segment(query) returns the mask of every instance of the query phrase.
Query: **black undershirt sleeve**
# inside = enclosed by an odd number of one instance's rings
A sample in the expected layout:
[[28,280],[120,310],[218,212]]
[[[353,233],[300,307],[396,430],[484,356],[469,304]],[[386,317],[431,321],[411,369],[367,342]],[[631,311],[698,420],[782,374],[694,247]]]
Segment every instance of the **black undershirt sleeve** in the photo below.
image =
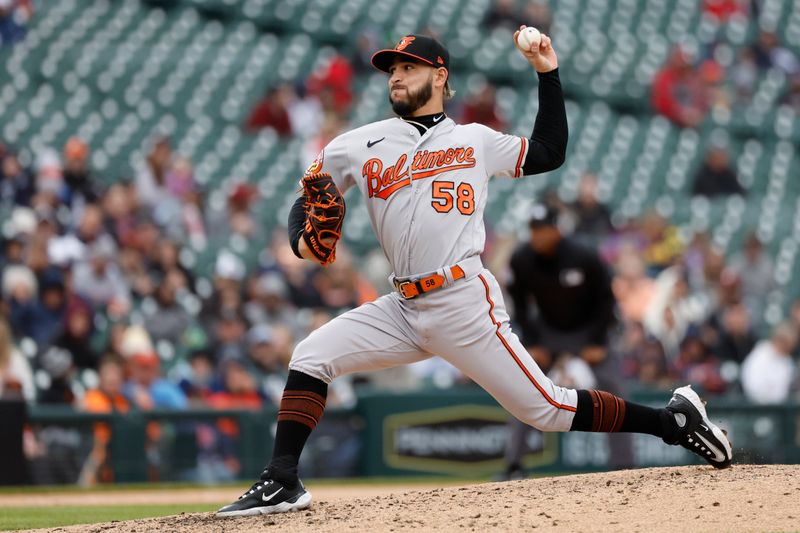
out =
[[290,211],[288,221],[288,235],[292,250],[297,257],[302,259],[299,249],[299,243],[305,222],[306,218],[305,213],[305,208],[306,196],[302,195],[297,198]]
[[539,86],[538,90],[539,108],[530,140],[530,145],[522,168],[524,176],[553,170],[562,165],[565,159],[568,137],[568,124],[558,69],[545,73],[539,73]]

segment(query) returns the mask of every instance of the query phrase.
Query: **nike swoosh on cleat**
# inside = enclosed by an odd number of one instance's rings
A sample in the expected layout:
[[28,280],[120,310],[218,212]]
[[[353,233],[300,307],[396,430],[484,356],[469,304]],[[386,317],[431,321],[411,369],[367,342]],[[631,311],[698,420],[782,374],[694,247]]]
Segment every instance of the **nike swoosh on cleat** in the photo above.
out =
[[720,451],[717,447],[713,445],[705,438],[701,434],[695,433],[696,437],[704,442],[709,450],[711,450],[714,454],[714,460],[721,463],[726,460],[725,454]]
[[283,488],[281,487],[271,495],[267,496],[264,494],[262,494],[262,501],[266,502],[268,501],[278,494]]
[[378,140],[374,141],[367,140],[367,147],[370,148],[376,144],[380,142],[386,138],[384,137]]

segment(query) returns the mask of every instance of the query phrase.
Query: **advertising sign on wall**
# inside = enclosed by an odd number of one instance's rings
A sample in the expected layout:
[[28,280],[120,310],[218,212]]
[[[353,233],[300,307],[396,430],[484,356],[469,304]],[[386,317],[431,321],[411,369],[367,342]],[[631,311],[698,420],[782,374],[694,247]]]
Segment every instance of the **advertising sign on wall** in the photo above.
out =
[[[484,475],[502,471],[504,454],[509,435],[507,423],[510,415],[499,407],[463,404],[450,407],[420,410],[386,416],[383,424],[384,462],[394,469],[457,474]],[[533,431],[524,462],[526,468],[554,463],[557,457],[557,439]]]

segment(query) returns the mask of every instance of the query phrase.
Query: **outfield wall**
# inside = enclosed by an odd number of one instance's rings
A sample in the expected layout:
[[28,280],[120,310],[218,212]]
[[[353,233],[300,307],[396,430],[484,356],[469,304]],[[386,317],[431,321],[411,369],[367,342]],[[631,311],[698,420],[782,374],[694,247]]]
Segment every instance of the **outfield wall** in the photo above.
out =
[[[264,466],[271,450],[276,410],[196,410],[90,414],[59,407],[32,405],[23,417],[2,415],[3,432],[10,437],[13,426],[23,424],[24,456],[16,478],[5,479],[3,483],[59,484],[113,482],[182,481],[208,483],[250,478]],[[504,470],[503,456],[508,438],[507,413],[481,389],[467,388],[455,390],[401,394],[362,394],[353,410],[329,409],[308,444],[301,466],[306,477],[334,477],[416,475],[493,476]],[[532,430],[526,441],[525,468],[541,472],[566,472],[600,470],[628,466],[659,466],[697,463],[696,457],[680,448],[665,446],[659,439],[644,435],[631,435],[623,464],[610,450],[607,436],[587,433],[543,434]],[[711,416],[729,432],[738,461],[756,463],[800,463],[800,405],[756,406],[729,399],[711,402]],[[653,405],[664,405],[666,395],[638,395],[635,400]],[[20,413],[5,408],[0,413]]]

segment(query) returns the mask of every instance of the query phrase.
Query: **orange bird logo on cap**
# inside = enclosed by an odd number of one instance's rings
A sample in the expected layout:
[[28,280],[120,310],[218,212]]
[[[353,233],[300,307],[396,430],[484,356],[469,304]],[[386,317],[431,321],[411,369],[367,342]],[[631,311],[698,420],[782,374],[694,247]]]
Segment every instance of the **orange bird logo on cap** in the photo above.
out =
[[415,36],[406,36],[401,39],[397,45],[396,44],[395,50],[401,51],[403,50],[408,46],[415,40]]

